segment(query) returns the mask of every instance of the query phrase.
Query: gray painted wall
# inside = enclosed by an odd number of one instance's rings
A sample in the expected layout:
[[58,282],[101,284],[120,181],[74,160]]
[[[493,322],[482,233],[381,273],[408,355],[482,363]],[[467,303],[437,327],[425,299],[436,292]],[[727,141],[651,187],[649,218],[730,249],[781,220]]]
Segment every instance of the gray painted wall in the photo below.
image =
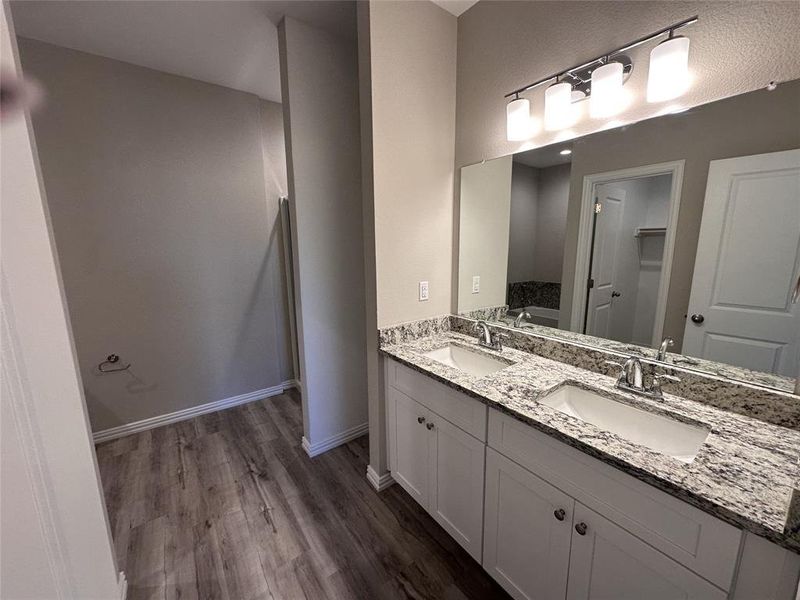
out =
[[538,281],[561,282],[564,242],[569,194],[570,164],[564,164],[545,168],[539,170],[537,222],[534,251],[535,258],[534,279]]
[[[514,162],[512,168],[510,207],[509,242],[508,256],[507,279],[509,283],[534,280],[535,244],[536,246],[538,195],[539,169],[525,164]],[[464,240],[464,235],[460,232],[459,237],[463,246]],[[463,218],[464,207],[460,204],[460,212]],[[462,180],[464,171],[472,166],[462,168]]]
[[355,41],[337,37],[287,17],[279,26],[284,117],[294,238],[294,267],[305,441],[313,447],[367,424],[367,373],[366,358],[364,248],[362,225],[361,157],[357,50]]
[[[249,94],[31,40],[20,39],[23,68],[43,83],[48,94],[45,106],[34,115],[34,128],[92,426],[95,431],[275,386],[293,377],[287,347],[276,196],[281,185],[265,178],[262,130],[274,108]],[[95,366],[113,351],[133,365],[127,373],[100,375]],[[267,146],[282,135],[279,127],[268,134]]]
[[[445,314],[450,311],[452,288],[454,146],[456,102],[456,18],[431,2],[390,1],[370,2],[371,79],[375,230],[378,327],[384,327],[402,322]],[[418,282],[429,281],[429,301],[418,301]]]
[[561,282],[563,250],[569,192],[569,181],[570,165],[566,164],[545,168],[537,168],[515,162],[513,166],[508,272],[508,282],[536,281],[547,282]]

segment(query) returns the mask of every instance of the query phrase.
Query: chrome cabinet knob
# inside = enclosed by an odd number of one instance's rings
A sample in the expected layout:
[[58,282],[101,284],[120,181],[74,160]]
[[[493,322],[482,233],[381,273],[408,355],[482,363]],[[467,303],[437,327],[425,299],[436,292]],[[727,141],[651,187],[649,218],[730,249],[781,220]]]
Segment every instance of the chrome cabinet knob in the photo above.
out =
[[421,416],[417,418],[418,423],[420,424],[424,423],[426,419],[424,419],[426,418]]
[[565,510],[560,508],[556,510],[555,509],[554,514],[555,518],[559,521],[564,521],[566,516]]
[[426,426],[428,430],[430,430],[434,429],[434,424],[432,423],[427,423]]
[[703,315],[701,314],[692,314],[690,318],[693,323],[698,324],[702,324],[705,320]]
[[580,535],[586,535],[587,529],[587,525],[583,522],[581,522],[575,525],[575,531]]

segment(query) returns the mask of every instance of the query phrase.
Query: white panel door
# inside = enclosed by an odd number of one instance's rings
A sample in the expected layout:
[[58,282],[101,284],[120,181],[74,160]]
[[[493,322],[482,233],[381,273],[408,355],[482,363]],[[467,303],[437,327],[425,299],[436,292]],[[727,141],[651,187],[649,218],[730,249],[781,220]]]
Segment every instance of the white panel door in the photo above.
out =
[[800,333],[800,305],[791,304],[791,293],[800,271],[800,149],[714,161],[710,165],[687,320],[682,351],[686,354],[757,370],[792,376],[796,374]]
[[430,436],[426,427],[430,413],[422,405],[390,386],[389,393],[390,426],[393,430],[394,445],[392,477],[423,507],[428,507],[429,495]]
[[577,502],[574,511],[573,536],[570,559],[567,600],[725,600],[727,594],[615,524]]
[[595,215],[595,223],[590,277],[593,281],[593,287],[589,290],[586,331],[587,334],[605,338],[610,338],[611,314],[615,292],[614,285],[616,278],[616,257],[619,243],[626,190],[606,185],[598,186],[598,202],[601,211]]
[[574,502],[570,497],[492,449],[487,447],[486,466],[486,489],[483,567],[503,588],[517,600],[563,600],[565,596],[570,557],[571,527]]
[[427,426],[431,433],[430,503],[429,512],[440,525],[480,563],[481,558],[483,526],[483,501],[485,454],[485,444],[432,412]]

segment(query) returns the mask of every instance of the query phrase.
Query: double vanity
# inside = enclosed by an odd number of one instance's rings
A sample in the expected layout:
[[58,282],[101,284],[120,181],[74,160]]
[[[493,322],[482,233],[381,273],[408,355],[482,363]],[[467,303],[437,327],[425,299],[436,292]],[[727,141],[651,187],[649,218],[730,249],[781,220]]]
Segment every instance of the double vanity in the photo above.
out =
[[621,389],[612,376],[510,346],[486,348],[494,337],[471,333],[476,321],[447,316],[433,323],[383,336],[389,468],[393,477],[514,599],[552,599],[794,599],[800,574],[800,490],[800,431],[671,394],[666,383],[663,395],[650,397]]

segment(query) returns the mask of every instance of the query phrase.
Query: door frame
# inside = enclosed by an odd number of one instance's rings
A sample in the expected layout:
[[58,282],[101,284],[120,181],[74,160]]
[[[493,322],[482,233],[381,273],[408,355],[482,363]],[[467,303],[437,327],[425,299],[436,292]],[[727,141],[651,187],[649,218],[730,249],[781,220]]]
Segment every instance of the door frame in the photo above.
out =
[[[30,115],[16,115],[3,122],[0,138],[0,168],[4,173],[0,187],[0,207],[2,211],[2,256],[0,262],[0,377],[4,417],[9,414],[8,429],[19,449],[19,458],[12,461],[10,475],[29,484],[3,490],[2,499],[11,509],[18,503],[29,503],[35,518],[21,524],[18,531],[2,532],[3,552],[27,562],[26,569],[14,572],[13,586],[24,586],[34,578],[53,591],[52,598],[124,598],[127,586],[124,574],[118,571],[70,324]],[[0,7],[0,47],[3,53],[3,67],[18,78],[22,73],[10,5],[4,1]]]
[[652,337],[653,346],[657,345],[662,339],[678,218],[683,180],[685,160],[677,160],[612,171],[591,174],[584,176],[581,196],[576,261],[570,321],[570,330],[574,332],[582,332],[585,324],[589,274],[593,241],[594,205],[596,201],[596,190],[598,185],[661,175],[671,175],[670,205],[659,286]]

